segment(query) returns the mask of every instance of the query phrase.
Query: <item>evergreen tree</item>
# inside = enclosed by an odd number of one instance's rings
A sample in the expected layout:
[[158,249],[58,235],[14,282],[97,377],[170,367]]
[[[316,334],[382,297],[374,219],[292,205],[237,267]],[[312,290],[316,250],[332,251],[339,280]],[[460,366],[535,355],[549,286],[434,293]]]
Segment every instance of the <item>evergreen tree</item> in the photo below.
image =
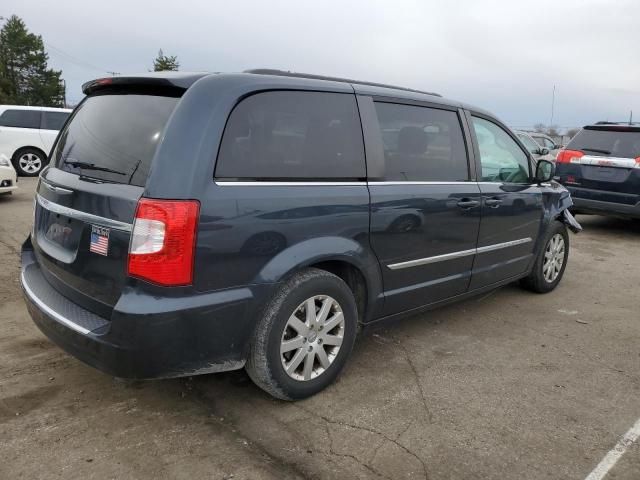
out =
[[180,66],[176,56],[164,56],[162,49],[160,49],[157,57],[153,62],[153,71],[177,71]]
[[47,68],[48,56],[44,48],[44,44],[41,36],[29,33],[24,22],[14,14],[7,21],[0,31],[0,103],[59,107],[64,106],[64,89],[61,78],[62,72]]

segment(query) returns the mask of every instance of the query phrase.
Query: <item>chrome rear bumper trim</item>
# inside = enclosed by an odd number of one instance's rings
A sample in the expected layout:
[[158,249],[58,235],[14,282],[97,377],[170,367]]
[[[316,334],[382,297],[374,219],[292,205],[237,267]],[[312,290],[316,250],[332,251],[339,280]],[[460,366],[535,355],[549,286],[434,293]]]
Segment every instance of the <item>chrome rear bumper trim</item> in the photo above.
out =
[[40,195],[36,193],[36,199],[39,205],[48,211],[88,223],[128,232],[132,232],[132,224],[111,219],[95,215],[60,205],[44,198]]

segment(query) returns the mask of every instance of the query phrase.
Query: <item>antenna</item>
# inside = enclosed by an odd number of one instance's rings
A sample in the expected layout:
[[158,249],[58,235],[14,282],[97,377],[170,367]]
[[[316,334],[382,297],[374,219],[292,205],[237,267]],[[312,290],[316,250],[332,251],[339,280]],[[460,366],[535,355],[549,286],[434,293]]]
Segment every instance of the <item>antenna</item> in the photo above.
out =
[[552,94],[551,113],[550,121],[549,125],[550,127],[553,125],[554,115],[555,94],[556,88],[555,83],[553,86]]

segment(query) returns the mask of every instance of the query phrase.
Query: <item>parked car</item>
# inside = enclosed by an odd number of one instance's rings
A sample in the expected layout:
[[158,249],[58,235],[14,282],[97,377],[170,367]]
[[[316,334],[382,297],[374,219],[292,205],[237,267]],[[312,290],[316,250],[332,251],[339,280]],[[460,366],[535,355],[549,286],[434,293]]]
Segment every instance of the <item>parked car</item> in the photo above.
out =
[[4,154],[10,159],[18,173],[23,176],[37,176],[48,163],[47,156],[59,131],[62,127],[70,114],[71,110],[56,108],[0,105],[0,155]]
[[640,218],[640,124],[632,123],[599,122],[585,127],[568,143],[567,148],[558,152],[557,163],[557,174],[561,183],[567,187],[574,199],[576,212]]
[[535,160],[545,160],[553,162],[555,161],[555,156],[551,154],[550,149],[539,144],[529,133],[521,131],[516,131],[515,133],[532,155]]
[[162,73],[101,79],[84,84],[85,97],[61,133],[37,188],[34,229],[23,246],[21,280],[31,317],[47,336],[82,361],[119,377],[152,378],[202,374],[245,367],[256,384],[279,399],[299,399],[317,393],[332,382],[346,363],[359,327],[435,307],[517,281],[535,292],[550,292],[560,283],[570,250],[567,229],[581,229],[567,210],[572,204],[568,190],[551,181],[554,164],[534,161],[510,130],[490,113],[429,93],[356,81],[267,70],[235,74]]
[[17,176],[16,172],[8,158],[4,155],[0,155],[0,195],[4,195],[11,194],[17,187]]
[[557,143],[549,136],[543,133],[537,132],[528,132],[529,136],[530,136],[541,146],[548,149],[555,160],[555,158],[559,150],[563,148],[563,145]]

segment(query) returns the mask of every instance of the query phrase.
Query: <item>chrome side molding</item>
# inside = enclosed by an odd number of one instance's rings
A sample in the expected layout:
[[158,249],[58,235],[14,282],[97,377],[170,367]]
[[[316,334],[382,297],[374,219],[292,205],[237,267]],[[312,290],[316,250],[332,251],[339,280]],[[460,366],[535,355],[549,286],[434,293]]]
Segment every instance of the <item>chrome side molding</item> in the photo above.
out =
[[484,253],[532,242],[532,238],[528,237],[525,238],[471,249],[435,256],[418,259],[402,262],[387,265],[388,269],[395,270],[407,268],[434,263],[460,258],[472,255]]

